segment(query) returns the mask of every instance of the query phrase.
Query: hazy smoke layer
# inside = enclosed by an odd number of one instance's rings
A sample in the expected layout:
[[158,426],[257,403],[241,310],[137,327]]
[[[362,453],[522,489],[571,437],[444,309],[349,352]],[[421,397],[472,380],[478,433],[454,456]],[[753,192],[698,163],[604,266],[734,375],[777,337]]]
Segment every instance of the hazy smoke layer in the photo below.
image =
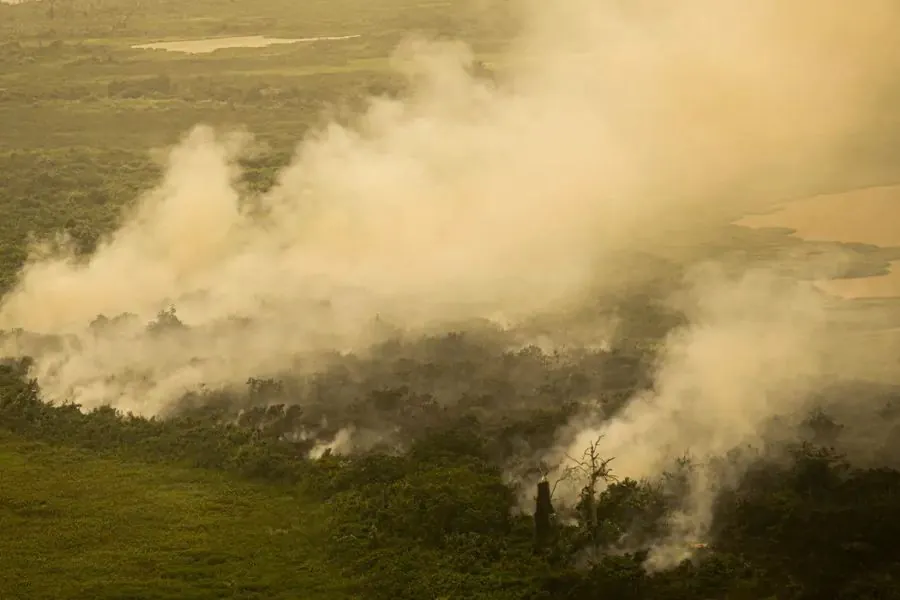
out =
[[[848,131],[858,128],[881,85],[890,58],[880,49],[892,38],[897,10],[892,2],[869,1],[865,11],[836,1],[791,3],[719,1],[619,3],[570,0],[540,6],[513,52],[508,80],[496,88],[469,75],[467,49],[455,45],[411,42],[398,51],[396,64],[414,80],[416,93],[402,101],[376,100],[354,129],[333,125],[304,140],[275,190],[257,201],[265,213],[251,217],[234,184],[238,174],[234,162],[247,140],[198,128],[171,152],[165,180],[143,199],[137,213],[83,265],[67,257],[36,258],[28,265],[17,288],[3,301],[0,326],[83,336],[84,326],[99,314],[135,313],[146,320],[171,303],[195,330],[187,340],[94,336],[38,362],[44,386],[52,396],[73,394],[87,405],[109,402],[152,413],[186,385],[239,381],[250,373],[283,369],[300,350],[365,343],[367,324],[377,313],[408,328],[450,318],[503,315],[512,319],[574,300],[604,277],[604,257],[629,249],[651,250],[674,229],[696,224],[726,208],[726,187],[785,159],[808,158],[791,176],[800,182],[817,174]],[[159,389],[139,399],[109,378],[131,368],[143,370]],[[229,317],[250,318],[240,328]]]
[[[241,197],[236,162],[250,140],[197,127],[170,153],[164,181],[142,199],[134,215],[83,264],[68,256],[36,254],[0,308],[0,327],[69,335],[51,348],[15,340],[10,350],[37,354],[35,371],[48,397],[156,414],[183,392],[200,384],[220,386],[289,368],[306,352],[361,347],[377,338],[384,321],[411,330],[474,317],[516,320],[577,305],[586,294],[616,290],[615,258],[631,251],[666,252],[666,245],[690,244],[695,231],[737,216],[756,202],[734,191],[754,180],[757,188],[806,186],[834,168],[853,169],[840,155],[848,135],[864,130],[897,60],[891,55],[900,9],[894,0],[794,0],[607,1],[534,2],[528,24],[508,58],[509,68],[497,85],[472,76],[467,48],[412,40],[397,51],[396,64],[412,81],[414,92],[402,100],[375,99],[353,128],[331,125],[302,140],[274,190],[260,198]],[[796,401],[823,370],[816,333],[823,322],[817,297],[772,284],[765,275],[741,279],[703,278],[693,326],[669,339],[654,393],[634,400],[618,419],[566,441],[576,447],[603,432],[603,451],[617,457],[617,472],[638,476],[656,473],[665,457],[686,445],[703,455],[719,454],[753,436],[765,417]],[[147,334],[143,325],[170,304],[190,327]],[[95,316],[137,315],[87,331]]]
[[694,325],[674,331],[668,339],[653,391],[633,399],[620,415],[597,428],[580,431],[573,449],[582,449],[602,434],[601,455],[615,458],[616,470],[634,477],[653,476],[671,463],[672,459],[688,452],[698,457],[720,456],[731,449],[756,440],[763,422],[772,416],[794,411],[810,389],[811,379],[822,374],[822,303],[812,287],[780,284],[767,274],[753,273],[733,282],[714,281],[699,288],[703,296],[695,298]]

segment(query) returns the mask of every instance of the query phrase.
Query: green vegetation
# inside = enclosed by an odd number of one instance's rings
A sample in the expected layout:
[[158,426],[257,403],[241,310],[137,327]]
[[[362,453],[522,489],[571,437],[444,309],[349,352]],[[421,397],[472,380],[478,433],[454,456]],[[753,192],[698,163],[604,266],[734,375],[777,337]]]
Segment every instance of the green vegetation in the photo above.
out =
[[205,598],[226,597],[293,598],[296,589],[309,598],[335,598],[346,594],[347,582],[327,564],[321,550],[325,539],[323,508],[290,489],[250,484],[211,472],[158,466],[116,457],[100,457],[94,452],[30,442],[4,432],[0,438],[0,465],[3,491],[0,495],[0,522],[4,568],[0,578],[0,588],[5,598]]
[[[587,549],[609,546],[625,530],[652,537],[666,529],[665,515],[679,505],[678,483],[691,465],[674,465],[667,486],[624,479],[595,494],[586,486],[572,524],[556,523],[553,538],[542,550],[535,547],[531,519],[514,513],[514,488],[507,487],[495,465],[503,442],[517,438],[508,427],[504,434],[481,435],[476,421],[468,419],[424,432],[403,456],[374,452],[308,461],[302,442],[290,442],[278,433],[292,417],[281,408],[261,410],[238,425],[195,415],[158,421],[118,415],[106,408],[85,414],[69,406],[52,407],[40,401],[36,385],[23,377],[25,364],[9,364],[0,370],[0,463],[4,467],[0,498],[1,548],[6,559],[0,586],[6,598],[203,598],[224,597],[419,598],[424,597],[689,599],[698,598],[895,598],[900,520],[895,499],[900,490],[900,471],[851,468],[827,446],[840,428],[819,414],[805,425],[809,441],[785,447],[787,461],[758,463],[716,506],[717,540],[713,547],[676,569],[649,575],[640,567],[647,553],[601,555],[590,568],[575,568]],[[545,418],[524,426],[536,439],[553,425]]]
[[[690,463],[675,461],[666,477],[651,481],[622,480],[589,460],[578,505],[554,520],[544,544],[536,544],[533,519],[519,510],[535,493],[508,474],[530,475],[516,460],[553,446],[555,432],[574,415],[576,400],[590,395],[613,415],[632,394],[649,387],[657,344],[684,317],[656,307],[652,290],[640,289],[609,301],[629,308],[620,317],[622,344],[607,351],[585,351],[563,356],[531,347],[512,352],[506,340],[456,334],[382,346],[366,357],[343,357],[320,374],[276,380],[251,379],[244,391],[189,393],[172,415],[154,419],[45,403],[25,361],[5,361],[0,369],[0,599],[410,598],[685,600],[886,600],[900,597],[900,471],[852,465],[839,454],[840,429],[830,416],[815,415],[768,455],[744,466],[744,476],[714,505],[714,543],[673,570],[647,571],[647,546],[671,530],[670,518],[683,504]],[[321,123],[325,113],[341,117],[373,94],[400,94],[404,84],[386,68],[390,51],[411,30],[467,40],[486,61],[501,52],[516,24],[506,3],[393,0],[233,1],[43,0],[0,8],[0,292],[13,286],[31,240],[66,230],[84,255],[118,224],[122,210],[158,181],[160,170],[149,150],[173,143],[192,125],[245,126],[265,144],[265,151],[245,161],[244,184],[253,191],[268,189],[304,132]],[[708,241],[704,251],[745,264],[790,254],[800,262],[828,244],[803,244],[778,232],[752,232],[730,227]],[[131,49],[153,40],[257,34],[288,37],[360,35],[352,39],[193,55]],[[392,434],[351,457],[310,453],[346,426],[388,430]],[[853,274],[877,273],[897,252],[862,246],[854,248],[846,268]],[[673,244],[671,256],[654,267],[662,286],[678,275],[678,264],[698,258]],[[625,552],[617,544],[625,532],[638,542]],[[895,455],[889,435],[879,455]],[[894,408],[880,417],[889,429]]]

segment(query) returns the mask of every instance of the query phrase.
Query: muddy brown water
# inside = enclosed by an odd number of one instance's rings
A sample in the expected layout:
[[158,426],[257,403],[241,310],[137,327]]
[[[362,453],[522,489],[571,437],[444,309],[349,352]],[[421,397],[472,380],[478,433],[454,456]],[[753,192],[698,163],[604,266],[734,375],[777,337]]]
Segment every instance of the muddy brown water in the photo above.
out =
[[[884,247],[900,247],[900,185],[861,189],[839,193],[815,196],[786,203],[778,210],[765,214],[745,216],[735,224],[753,228],[790,228],[798,238],[810,241],[831,241],[869,244]],[[849,279],[835,279],[817,282],[818,286],[828,294],[845,298],[877,298],[900,297],[900,260],[892,263],[890,273],[878,276]]]

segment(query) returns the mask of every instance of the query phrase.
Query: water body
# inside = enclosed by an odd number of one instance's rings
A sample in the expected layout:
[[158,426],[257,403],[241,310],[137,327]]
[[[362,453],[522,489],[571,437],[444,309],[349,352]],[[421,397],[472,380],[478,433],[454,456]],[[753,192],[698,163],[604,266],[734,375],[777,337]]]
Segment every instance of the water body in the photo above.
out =
[[817,282],[818,287],[830,295],[846,298],[891,298],[900,297],[900,261],[893,261],[890,265],[890,272],[884,275],[850,279],[836,279]]
[[214,38],[150,43],[132,46],[133,49],[140,49],[161,50],[194,54],[210,53],[220,49],[237,48],[262,48],[278,44],[290,44],[302,42],[333,41],[357,38],[359,35],[342,36],[297,38],[273,38],[262,36],[253,36]]
[[[884,247],[900,247],[900,185],[861,189],[841,193],[816,196],[787,203],[778,210],[767,214],[749,216],[737,221],[738,225],[756,228],[765,227],[790,228],[798,238],[810,241],[831,241],[869,244]],[[890,274],[871,277],[850,279],[836,279],[817,282],[820,288],[831,295],[847,298],[877,298],[900,297],[900,261],[892,262]]]

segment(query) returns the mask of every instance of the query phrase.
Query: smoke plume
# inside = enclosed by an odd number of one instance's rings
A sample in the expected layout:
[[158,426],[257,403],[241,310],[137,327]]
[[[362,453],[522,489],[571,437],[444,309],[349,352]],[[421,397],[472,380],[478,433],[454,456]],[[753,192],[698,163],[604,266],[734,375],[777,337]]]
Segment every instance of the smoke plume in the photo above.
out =
[[[36,252],[0,308],[0,327],[66,336],[53,345],[13,338],[8,351],[35,354],[35,372],[47,397],[156,415],[187,390],[243,383],[247,377],[281,372],[319,351],[362,349],[380,338],[384,325],[417,332],[476,317],[514,324],[530,317],[573,309],[593,294],[614,293],[624,282],[616,261],[632,252],[661,255],[703,239],[702,233],[841,169],[850,179],[856,166],[844,154],[846,140],[870,127],[897,58],[891,55],[900,9],[892,0],[866,0],[862,6],[839,0],[692,0],[687,2],[566,0],[534,3],[496,81],[473,76],[471,52],[459,44],[412,39],[397,50],[394,66],[409,78],[412,90],[402,98],[376,98],[350,127],[332,123],[305,136],[272,191],[253,198],[240,191],[238,160],[252,143],[248,135],[217,132],[199,125],[169,152],[165,177],[88,260]],[[689,448],[703,456],[716,456],[756,436],[765,418],[796,404],[827,370],[819,335],[827,320],[822,298],[763,273],[734,278],[712,274],[694,282],[692,324],[667,339],[653,392],[639,396],[600,429],[573,424],[572,449],[602,432],[604,452],[616,457],[616,472],[637,477],[658,473],[666,457]],[[187,326],[147,333],[145,324],[171,305]],[[135,317],[88,329],[95,317],[127,314]],[[706,501],[695,502],[701,530]]]
[[[772,417],[802,418],[813,394],[828,378],[827,360],[834,352],[827,338],[833,334],[828,326],[823,299],[812,285],[777,277],[768,272],[749,272],[733,280],[712,269],[703,269],[696,277],[689,297],[681,299],[690,317],[690,325],[673,330],[663,347],[653,389],[636,396],[614,418],[580,427],[576,423],[565,431],[562,456],[547,459],[565,469],[592,442],[599,457],[612,458],[613,472],[637,479],[653,479],[668,470],[674,458],[687,456],[696,464],[690,475],[690,493],[683,511],[673,517],[671,537],[651,554],[650,564],[669,567],[684,558],[693,542],[704,541],[712,520],[713,500],[724,485],[737,479],[740,460],[731,465],[731,477],[711,473],[706,467],[710,461],[751,445],[758,445]],[[563,486],[560,501],[569,502],[577,487]]]

